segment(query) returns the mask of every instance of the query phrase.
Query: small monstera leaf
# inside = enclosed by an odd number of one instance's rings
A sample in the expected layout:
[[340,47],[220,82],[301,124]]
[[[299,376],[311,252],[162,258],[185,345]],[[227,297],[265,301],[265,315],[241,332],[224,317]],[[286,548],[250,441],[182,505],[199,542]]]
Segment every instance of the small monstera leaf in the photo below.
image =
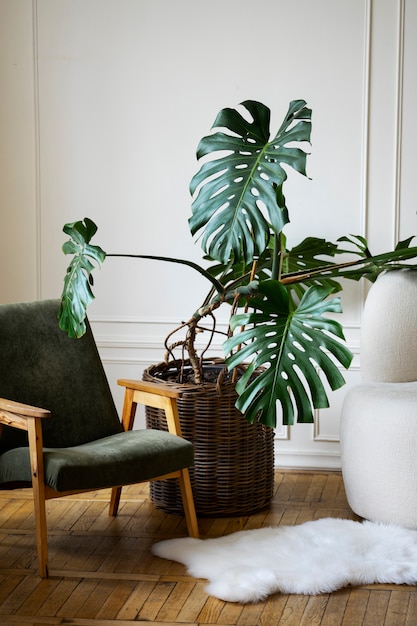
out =
[[280,282],[271,280],[260,285],[261,296],[251,300],[251,306],[257,311],[234,315],[231,324],[232,330],[246,326],[247,328],[229,338],[224,345],[229,370],[248,361],[249,367],[237,383],[238,399],[236,405],[250,423],[257,420],[271,427],[276,427],[277,401],[281,404],[284,424],[293,424],[295,415],[298,422],[313,422],[313,409],[329,406],[324,384],[318,373],[318,368],[323,372],[332,390],[339,389],[345,382],[337,365],[337,361],[345,368],[349,367],[353,354],[338,340],[344,340],[342,328],[338,322],[324,317],[326,313],[341,312],[340,298],[327,299],[332,291],[331,287],[316,287],[306,290],[297,308],[292,301],[289,292]]
[[97,229],[97,225],[91,220],[85,217],[85,220],[66,224],[62,230],[72,238],[65,242],[62,249],[64,253],[74,255],[66,273],[59,311],[59,327],[67,333],[70,338],[80,338],[86,331],[85,317],[87,308],[94,298],[92,291],[93,279],[92,272],[95,267],[94,262],[100,267],[106,257],[106,253],[98,246],[89,244]]
[[331,287],[334,293],[342,290],[342,287],[338,281],[319,275],[310,275],[311,272],[320,268],[330,268],[337,263],[333,260],[335,256],[342,253],[339,249],[337,244],[333,243],[321,238],[311,237],[307,237],[301,242],[286,252],[286,256],[282,268],[282,277],[287,281],[289,276],[304,275],[299,282],[292,283],[292,287],[300,298],[307,287],[313,284],[329,287]]
[[[339,238],[338,242],[345,242],[354,246],[362,258],[358,262],[355,267],[342,269],[338,271],[339,276],[358,281],[362,278],[367,278],[370,282],[374,282],[381,273],[387,271],[394,271],[400,269],[407,269],[416,270],[417,268],[415,261],[417,254],[417,247],[409,246],[415,238],[413,235],[405,240],[398,242],[394,250],[388,252],[373,256],[369,250],[367,242],[364,238],[358,235],[352,235]],[[413,262],[409,264],[404,262],[411,259]],[[333,275],[335,270],[331,270],[328,275]]]
[[227,133],[219,131],[202,139],[197,150],[198,159],[220,152],[218,158],[206,160],[191,181],[190,190],[194,198],[189,226],[192,234],[202,232],[202,249],[213,259],[226,265],[231,259],[235,264],[242,261],[246,264],[250,263],[255,255],[260,255],[268,244],[271,229],[278,234],[289,220],[282,186],[287,177],[282,163],[305,175],[307,153],[292,144],[310,140],[311,126],[311,111],[303,100],[292,101],[283,123],[274,138],[270,140],[270,110],[261,103],[249,100],[241,103],[251,117],[250,122],[235,109],[226,108],[221,111],[214,122],[213,129],[227,129]]
[[324,266],[332,262],[330,259],[334,259],[337,254],[341,254],[338,248],[338,245],[321,238],[313,237],[308,237],[288,251],[287,261],[282,273],[289,273],[299,271],[307,272],[309,270]]

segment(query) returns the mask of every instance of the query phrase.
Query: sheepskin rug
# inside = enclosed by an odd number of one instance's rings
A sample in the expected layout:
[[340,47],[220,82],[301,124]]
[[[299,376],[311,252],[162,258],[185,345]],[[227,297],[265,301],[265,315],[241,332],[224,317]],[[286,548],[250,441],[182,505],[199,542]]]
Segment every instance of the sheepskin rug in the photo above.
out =
[[314,595],[331,592],[342,587],[376,583],[416,584],[417,580],[417,531],[370,521],[358,522],[341,519],[326,518],[294,526],[270,527],[244,531],[213,539],[178,538],[160,542],[153,545],[152,552],[157,556],[185,564],[190,575],[208,580],[207,593],[225,601],[244,603],[259,601],[274,593]]

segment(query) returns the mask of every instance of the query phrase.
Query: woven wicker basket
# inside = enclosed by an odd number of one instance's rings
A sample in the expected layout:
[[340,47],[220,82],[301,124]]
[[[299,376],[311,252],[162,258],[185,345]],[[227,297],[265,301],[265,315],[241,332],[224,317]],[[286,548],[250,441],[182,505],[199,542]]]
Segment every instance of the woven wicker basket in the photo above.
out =
[[[146,369],[143,376],[144,380],[160,380],[183,391],[182,397],[178,402],[182,435],[194,444],[196,462],[190,472],[197,514],[201,516],[234,516],[251,514],[267,507],[272,499],[274,483],[274,430],[258,423],[249,424],[234,406],[237,396],[232,380],[224,380],[219,391],[217,383],[206,383],[198,386],[191,383],[178,384],[167,379],[167,365],[159,364]],[[181,494],[176,480],[164,480],[151,483],[150,492],[153,503],[165,512],[183,514]],[[146,408],[147,427],[166,430],[164,414],[160,409]],[[221,361],[210,360],[210,368],[223,369]]]

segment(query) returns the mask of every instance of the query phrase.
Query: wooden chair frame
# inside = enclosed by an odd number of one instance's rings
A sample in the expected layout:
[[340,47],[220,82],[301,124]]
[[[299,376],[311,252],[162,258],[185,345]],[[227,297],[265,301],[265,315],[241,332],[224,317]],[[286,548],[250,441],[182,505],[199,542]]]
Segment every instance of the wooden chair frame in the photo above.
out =
[[[48,556],[46,500],[62,497],[91,490],[59,492],[45,485],[44,478],[42,419],[52,418],[48,410],[0,398],[0,429],[2,424],[27,431],[29,444],[33,495],[39,575],[43,578],[48,578]],[[126,388],[121,422],[125,431],[132,430],[137,406],[141,404],[165,410],[168,430],[171,434],[182,436],[178,413],[177,400],[182,394],[164,384],[122,379],[117,383]],[[198,538],[199,533],[188,467],[170,474],[154,477],[150,480],[178,478],[181,492],[188,531],[190,536]],[[109,514],[116,517],[123,485],[112,487]]]

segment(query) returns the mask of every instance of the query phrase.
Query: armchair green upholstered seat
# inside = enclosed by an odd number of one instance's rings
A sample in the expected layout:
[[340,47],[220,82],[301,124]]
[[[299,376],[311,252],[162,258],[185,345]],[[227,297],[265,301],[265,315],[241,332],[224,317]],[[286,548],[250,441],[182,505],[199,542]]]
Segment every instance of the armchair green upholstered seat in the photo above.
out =
[[[38,302],[0,305],[0,489],[33,486],[39,571],[42,577],[48,576],[46,513],[45,500],[73,493],[112,487],[110,514],[116,516],[122,486],[160,478],[175,477],[179,479],[189,534],[199,536],[188,470],[193,463],[193,445],[181,437],[176,401],[180,394],[164,385],[128,380],[118,381],[126,388],[122,420],[119,418],[88,321],[87,332],[81,339],[71,339],[58,328],[59,300],[47,300]],[[132,430],[137,403],[165,409],[169,432],[148,429]]]
[[[152,430],[136,430],[115,434],[98,440],[67,448],[43,448],[44,464],[44,480],[46,485],[60,492],[79,490],[93,490],[147,481],[163,474],[167,474],[179,467],[192,465],[193,459],[192,445],[169,433],[165,433],[162,437],[159,431]],[[0,483],[31,483],[31,472],[29,448],[25,446],[12,449],[0,455]]]

